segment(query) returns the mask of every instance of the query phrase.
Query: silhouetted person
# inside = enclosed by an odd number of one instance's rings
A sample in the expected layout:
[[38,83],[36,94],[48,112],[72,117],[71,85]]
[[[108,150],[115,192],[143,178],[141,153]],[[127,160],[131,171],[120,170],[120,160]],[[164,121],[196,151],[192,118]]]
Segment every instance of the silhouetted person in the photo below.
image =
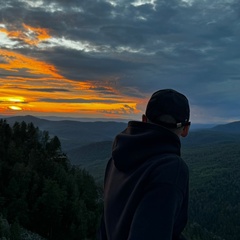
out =
[[180,137],[185,137],[188,135],[190,123],[189,118],[190,113],[188,100],[183,94],[171,89],[164,89],[158,91],[153,94],[148,103],[146,110],[146,114],[142,116],[142,122],[138,121],[130,121],[127,127],[124,131],[117,135],[113,144],[112,156],[107,165],[105,174],[104,187],[104,211],[99,233],[100,233],[99,239],[104,240],[174,240],[185,239],[181,234],[186,225],[188,217],[188,196],[189,174],[188,168],[186,164],[180,156],[180,147],[181,149]]

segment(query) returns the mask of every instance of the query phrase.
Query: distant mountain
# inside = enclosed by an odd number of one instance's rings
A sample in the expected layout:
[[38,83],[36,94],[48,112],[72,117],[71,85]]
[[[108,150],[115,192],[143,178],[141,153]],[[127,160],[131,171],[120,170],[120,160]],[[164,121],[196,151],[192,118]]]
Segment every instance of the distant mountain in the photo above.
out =
[[228,133],[240,134],[240,121],[234,121],[236,122],[232,122],[227,124],[218,125],[212,128],[212,130],[217,131]]
[[130,121],[126,119],[112,118],[83,118],[67,117],[50,116],[42,116],[39,118],[48,120],[53,121],[69,120],[73,121],[88,122],[96,122],[100,121],[107,122],[111,121],[118,122],[126,122]]
[[[72,117],[54,116],[35,116],[37,118],[43,119],[51,121],[56,121],[69,120],[73,121],[88,122],[99,122],[97,121],[110,122],[108,121],[113,122],[111,121],[118,122],[126,123],[130,120],[129,119],[113,118],[80,118]],[[21,116],[2,115],[1,116],[0,114],[0,119],[4,119],[14,117],[27,117],[26,115],[24,116],[21,115]],[[27,116],[32,117],[34,116],[29,115]]]
[[68,120],[52,121],[31,116],[18,116],[14,117],[10,117],[6,118],[8,123],[12,125],[16,122],[21,122],[23,121],[27,123],[33,122],[34,126],[39,127],[40,130],[49,132],[50,136],[57,136],[60,140],[62,145],[62,149],[66,152],[68,152],[73,149],[95,142],[108,141],[112,141],[115,135],[119,132],[126,128],[127,123],[108,121],[110,122],[103,122],[99,121],[93,122],[84,122]]
[[[18,116],[7,118],[8,123],[12,125],[17,121],[20,122],[24,121],[27,123],[31,122],[41,130],[49,132],[50,136],[57,136],[61,142],[63,151],[66,153],[73,164],[78,164],[87,166],[89,168],[88,162],[94,163],[95,160],[100,159],[104,159],[110,156],[111,150],[110,146],[116,134],[117,134],[126,128],[127,124],[126,122],[103,121],[87,122],[68,120],[64,120],[52,121],[31,116]],[[210,144],[233,143],[240,142],[240,121],[222,125],[218,125],[213,127],[201,125],[196,126],[192,129],[191,127],[188,137],[181,139],[183,148],[204,146]],[[102,153],[104,149],[106,151],[103,157]]]
[[185,138],[182,139],[183,146],[184,145],[191,146],[201,145],[214,144],[227,143],[240,142],[240,121],[236,121],[231,123],[218,125],[208,128],[196,129],[190,129],[189,135]]

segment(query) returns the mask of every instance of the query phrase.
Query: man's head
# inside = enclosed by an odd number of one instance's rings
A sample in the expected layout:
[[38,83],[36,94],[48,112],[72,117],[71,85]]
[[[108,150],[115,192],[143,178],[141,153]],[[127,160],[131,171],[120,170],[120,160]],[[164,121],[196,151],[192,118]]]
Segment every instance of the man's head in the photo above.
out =
[[188,100],[184,95],[174,90],[170,89],[163,89],[153,93],[147,105],[146,112],[146,116],[148,121],[165,127],[175,131],[175,130],[180,129],[189,128],[190,122],[189,123],[190,112]]

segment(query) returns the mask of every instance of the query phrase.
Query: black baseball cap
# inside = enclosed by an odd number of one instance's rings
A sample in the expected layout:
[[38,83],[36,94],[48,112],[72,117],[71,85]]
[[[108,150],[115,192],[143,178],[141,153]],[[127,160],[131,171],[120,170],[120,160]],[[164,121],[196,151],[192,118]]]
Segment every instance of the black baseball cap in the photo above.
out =
[[[163,89],[153,93],[147,105],[146,112],[146,117],[153,123],[161,125],[166,127],[173,128],[178,128],[184,126],[190,125],[189,119],[190,115],[190,111],[189,104],[188,100],[185,95],[176,91],[172,89]],[[175,119],[176,123],[169,123],[161,121],[160,117],[164,115],[168,115]]]

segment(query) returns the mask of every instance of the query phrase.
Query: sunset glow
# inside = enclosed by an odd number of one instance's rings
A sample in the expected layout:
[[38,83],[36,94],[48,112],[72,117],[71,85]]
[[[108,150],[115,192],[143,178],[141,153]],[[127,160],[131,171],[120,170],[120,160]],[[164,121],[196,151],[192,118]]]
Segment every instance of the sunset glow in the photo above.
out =
[[25,115],[43,116],[56,115],[65,118],[99,118],[140,119],[145,110],[147,102],[152,93],[163,88],[171,88],[183,93],[188,97],[191,107],[191,121],[199,123],[222,123],[240,119],[239,107],[240,99],[240,88],[239,59],[236,50],[239,46],[240,37],[239,33],[239,15],[235,0],[204,1],[188,0],[173,1],[170,5],[168,0],[157,1],[151,0],[116,1],[110,0],[88,1],[59,1],[10,0],[3,1],[0,8],[0,116]]
[[[12,114],[8,111],[20,111],[24,114],[38,113],[40,115],[44,114],[47,115],[55,114],[60,115],[78,116],[79,115],[91,117],[97,116],[114,117],[122,116],[138,112],[135,100],[130,101],[119,96],[115,97],[120,93],[115,88],[111,87],[107,81],[105,85],[103,80],[101,83],[88,81],[74,81],[63,76],[53,64],[38,60],[19,53],[1,49],[0,54],[2,61],[0,68],[1,72],[5,72],[5,77],[0,78],[1,84],[0,94],[1,114],[5,115]],[[23,24],[24,28],[32,32],[32,35],[40,40],[46,39],[50,37],[45,29],[34,28],[30,26]],[[38,41],[29,39],[32,36],[18,32],[8,32],[8,38],[22,38],[27,36],[28,40],[24,40],[25,43],[36,45]],[[98,90],[101,89],[108,93],[108,99]]]

